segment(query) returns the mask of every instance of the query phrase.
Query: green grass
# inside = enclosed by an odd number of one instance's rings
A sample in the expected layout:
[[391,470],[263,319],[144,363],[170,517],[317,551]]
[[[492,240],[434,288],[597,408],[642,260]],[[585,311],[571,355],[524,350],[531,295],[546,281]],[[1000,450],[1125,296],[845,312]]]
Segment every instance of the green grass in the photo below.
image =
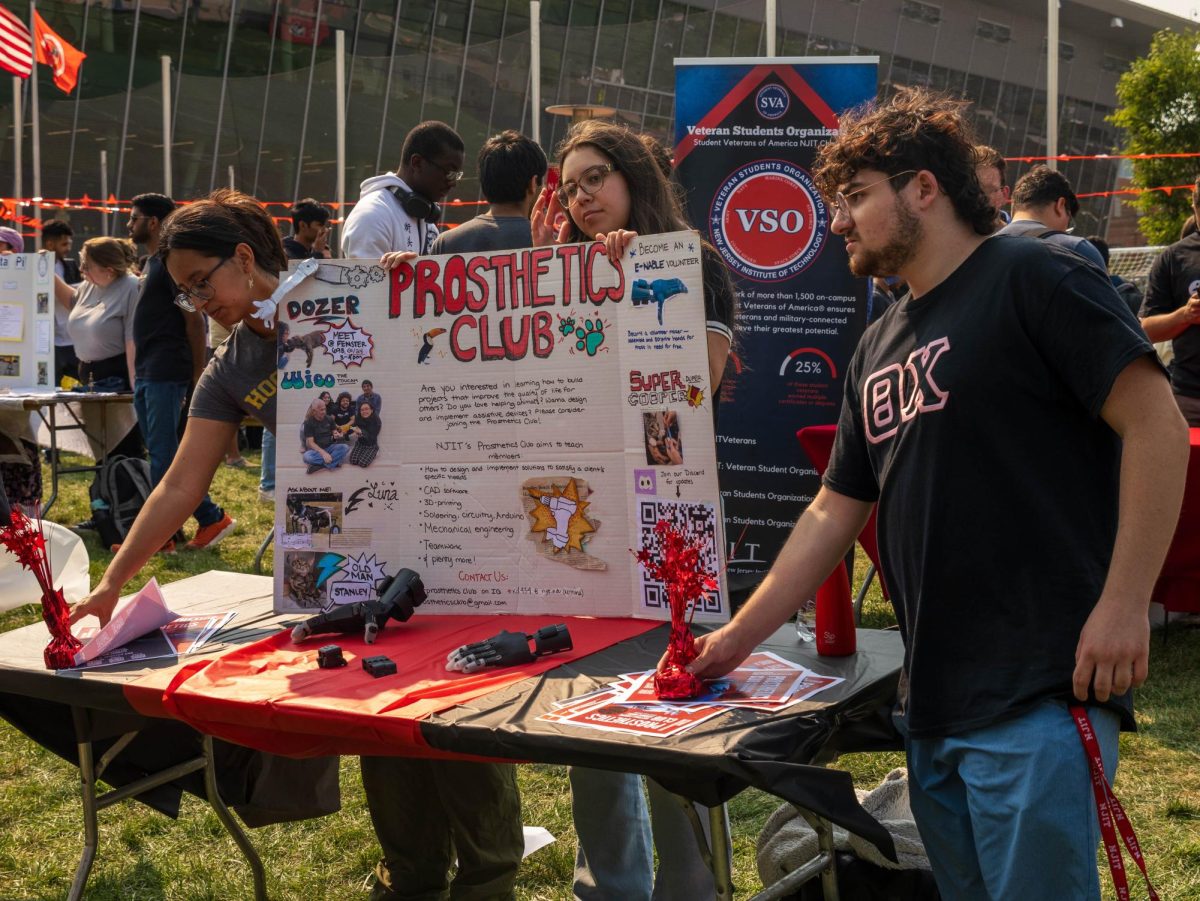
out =
[[[1116,790],[1135,825],[1162,899],[1200,901],[1200,630],[1175,628],[1165,649],[1156,634],[1152,647],[1150,679],[1138,697],[1139,734],[1123,736]],[[86,896],[93,901],[211,901],[251,897],[247,870],[234,845],[204,802],[187,795],[176,823],[130,801],[100,813],[100,850]],[[0,720],[0,901],[51,901],[67,895],[82,838],[76,769],[45,751]],[[343,810],[323,819],[257,829],[250,833],[267,867],[271,896],[276,899],[351,899],[366,896],[377,851],[354,758],[344,758],[341,769]],[[559,840],[522,863],[517,897],[540,901],[569,899],[575,843],[564,768],[529,764],[520,768],[525,823],[547,827]],[[215,550],[155,557],[129,586],[133,591],[153,575],[165,582],[213,569],[251,572],[254,552],[273,521],[273,509],[257,499],[257,455],[250,453],[252,468],[242,471],[221,467],[211,495],[239,521],[239,531]],[[731,801],[736,896],[747,897],[760,887],[753,854],[759,829],[779,801],[750,789]],[[870,789],[903,760],[897,753],[845,756],[838,764],[853,773],[857,786]],[[87,476],[68,476],[50,518],[69,525],[87,517]],[[892,623],[891,611],[876,592],[868,599],[864,621],[877,628]],[[0,615],[0,632],[38,620],[39,608],[28,606]],[[94,585],[112,556],[86,532]],[[1106,884],[1105,899],[1114,897]]]

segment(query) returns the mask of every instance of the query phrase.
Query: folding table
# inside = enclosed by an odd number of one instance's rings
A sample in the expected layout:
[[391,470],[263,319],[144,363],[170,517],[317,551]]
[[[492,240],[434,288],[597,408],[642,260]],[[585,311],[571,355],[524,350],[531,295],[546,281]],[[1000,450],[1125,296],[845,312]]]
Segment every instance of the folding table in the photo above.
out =
[[[774,715],[734,709],[674,737],[663,739],[605,733],[542,721],[536,718],[557,700],[584,693],[624,673],[652,668],[663,652],[666,628],[640,622],[623,627],[584,618],[569,618],[577,646],[602,643],[590,631],[625,627],[633,637],[529,675],[518,669],[462,700],[440,701],[456,685],[377,681],[354,669],[361,653],[380,654],[438,671],[445,653],[434,639],[457,641],[470,617],[415,617],[407,624],[390,624],[373,646],[349,637],[330,638],[344,647],[352,665],[331,678],[318,677],[314,660],[322,639],[296,646],[276,631],[284,620],[270,613],[271,581],[262,577],[210,572],[163,588],[170,604],[187,597],[179,612],[240,609],[231,630],[221,634],[206,664],[144,666],[130,672],[56,676],[42,669],[39,651],[46,638],[40,623],[0,637],[0,691],[35,697],[62,698],[65,689],[73,706],[181,720],[204,735],[203,752],[191,761],[209,776],[210,800],[222,816],[211,752],[212,737],[267,751],[297,755],[378,754],[488,758],[575,765],[646,774],[678,795],[714,808],[712,849],[726,846],[722,803],[750,785],[795,803],[817,824],[823,853],[810,870],[823,876],[827,898],[836,898],[830,821],[847,827],[891,852],[887,832],[858,805],[849,774],[816,765],[846,752],[897,748],[889,715],[903,655],[897,633],[861,631],[858,654],[845,658],[819,658],[786,627],[764,644],[766,649],[846,681],[814,698]],[[89,768],[80,742],[85,798],[86,852],[76,879],[80,892],[95,850],[94,812],[88,814]],[[226,813],[222,819],[252,867],[257,898],[266,897],[261,865],[240,828]],[[702,841],[722,899],[733,897],[728,856],[709,852]],[[510,626],[509,618],[477,617],[475,641]]]

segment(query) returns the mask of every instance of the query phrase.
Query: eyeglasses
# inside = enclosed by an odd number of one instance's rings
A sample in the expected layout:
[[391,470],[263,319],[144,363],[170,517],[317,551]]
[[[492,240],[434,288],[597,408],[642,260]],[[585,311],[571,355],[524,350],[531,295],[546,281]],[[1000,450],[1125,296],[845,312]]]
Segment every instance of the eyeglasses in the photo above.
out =
[[449,182],[456,183],[461,180],[465,175],[465,171],[453,170],[448,168],[432,160],[422,157],[423,160],[441,171]]
[[180,288],[174,299],[176,305],[187,312],[195,313],[213,298],[215,292],[209,281],[218,269],[232,258],[225,257],[209,270],[207,274],[190,288]]
[[875,186],[903,176],[916,174],[918,170],[905,170],[856,189],[848,194],[839,191],[835,195],[835,203],[838,213],[845,218],[852,219],[848,198],[858,195]]
[[610,164],[604,164],[591,167],[583,172],[577,181],[565,182],[559,186],[556,192],[556,196],[561,206],[565,209],[573,204],[580,190],[590,196],[594,195],[601,190],[608,176],[616,171],[616,167]]

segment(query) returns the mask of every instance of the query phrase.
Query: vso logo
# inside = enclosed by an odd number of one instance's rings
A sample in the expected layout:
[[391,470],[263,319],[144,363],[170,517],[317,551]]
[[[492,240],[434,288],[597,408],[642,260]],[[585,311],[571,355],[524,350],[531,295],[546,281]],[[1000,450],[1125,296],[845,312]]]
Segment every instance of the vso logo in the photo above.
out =
[[714,245],[733,269],[745,277],[761,281],[779,281],[791,278],[808,267],[824,247],[829,224],[828,212],[807,172],[785,160],[760,160],[742,167],[730,175],[717,191],[709,216]]
[[755,105],[759,115],[768,120],[776,120],[786,114],[790,104],[789,93],[779,84],[767,84],[756,93]]

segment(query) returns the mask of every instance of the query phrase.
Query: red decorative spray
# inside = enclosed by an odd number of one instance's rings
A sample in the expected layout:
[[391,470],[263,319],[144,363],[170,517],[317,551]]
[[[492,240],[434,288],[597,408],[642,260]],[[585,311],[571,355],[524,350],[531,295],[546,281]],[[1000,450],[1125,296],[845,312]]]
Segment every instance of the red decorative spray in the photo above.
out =
[[654,527],[655,547],[642,548],[634,554],[649,576],[665,584],[671,615],[671,626],[666,658],[656,673],[654,681],[657,697],[665,699],[685,699],[695,697],[701,693],[703,685],[700,679],[685,668],[697,655],[694,638],[690,628],[696,607],[706,592],[717,590],[716,575],[702,569],[700,541],[690,541],[679,531],[664,520],[659,520]]
[[74,654],[82,647],[81,642],[72,635],[69,624],[69,609],[61,591],[54,588],[52,571],[40,518],[31,521],[19,508],[11,507],[5,495],[0,490],[0,543],[16,556],[20,564],[32,573],[42,590],[41,601],[43,618],[51,635],[51,640],[44,650],[44,661],[48,669],[62,669],[74,665]]

